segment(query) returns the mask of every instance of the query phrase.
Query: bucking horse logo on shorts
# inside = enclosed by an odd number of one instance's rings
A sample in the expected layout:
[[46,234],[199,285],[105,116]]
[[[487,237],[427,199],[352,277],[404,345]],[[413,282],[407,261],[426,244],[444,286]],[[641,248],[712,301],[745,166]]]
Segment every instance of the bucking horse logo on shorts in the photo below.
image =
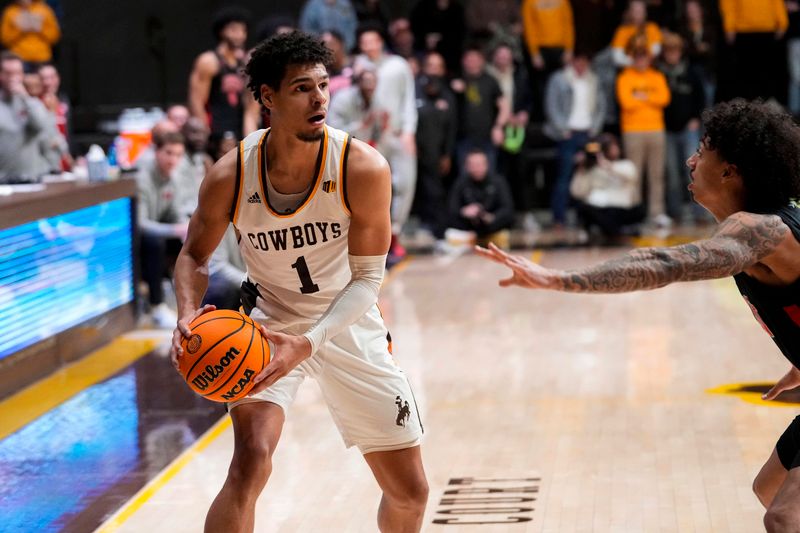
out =
[[396,398],[395,403],[398,408],[398,413],[396,419],[396,425],[398,426],[405,427],[406,423],[410,418],[410,409],[408,401],[403,401],[399,394]]

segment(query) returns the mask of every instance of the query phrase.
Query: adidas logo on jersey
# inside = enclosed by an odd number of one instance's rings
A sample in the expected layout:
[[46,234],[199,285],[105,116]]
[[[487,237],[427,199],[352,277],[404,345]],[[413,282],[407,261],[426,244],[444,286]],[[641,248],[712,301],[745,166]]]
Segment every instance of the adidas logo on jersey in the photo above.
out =
[[322,183],[322,190],[328,193],[332,193],[336,191],[336,182],[331,180],[328,180]]
[[259,195],[256,191],[253,195],[248,198],[247,202],[251,204],[261,203],[261,200]]

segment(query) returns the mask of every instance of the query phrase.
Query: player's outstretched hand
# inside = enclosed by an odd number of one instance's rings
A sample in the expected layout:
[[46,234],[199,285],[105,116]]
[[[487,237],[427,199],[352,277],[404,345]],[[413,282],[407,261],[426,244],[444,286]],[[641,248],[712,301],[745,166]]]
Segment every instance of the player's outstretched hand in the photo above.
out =
[[177,325],[174,331],[170,351],[170,358],[174,367],[179,370],[178,360],[183,354],[183,349],[180,344],[183,337],[187,339],[191,337],[191,330],[188,325],[198,317],[204,313],[216,310],[216,306],[208,304],[196,310],[191,314],[178,320]]
[[767,400],[774,400],[781,392],[793,389],[800,386],[800,371],[796,367],[792,366],[790,370],[768,391],[762,395],[762,399]]
[[556,289],[558,279],[554,271],[543,267],[523,257],[510,254],[490,243],[488,249],[476,246],[475,250],[478,255],[510,268],[512,272],[511,276],[498,282],[501,287],[517,286],[529,288],[535,288]]
[[262,325],[259,330],[265,338],[272,343],[269,363],[254,379],[255,384],[248,395],[253,395],[262,391],[286,375],[294,368],[311,355],[311,344],[306,337],[299,335],[290,335],[271,331]]

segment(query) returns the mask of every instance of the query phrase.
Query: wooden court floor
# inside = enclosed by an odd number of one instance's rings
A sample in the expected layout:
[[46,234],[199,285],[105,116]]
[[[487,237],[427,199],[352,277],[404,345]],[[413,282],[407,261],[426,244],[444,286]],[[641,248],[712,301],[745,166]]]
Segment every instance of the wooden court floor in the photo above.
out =
[[[393,335],[396,358],[412,379],[426,430],[422,451],[431,489],[423,530],[427,532],[752,532],[762,530],[762,510],[750,487],[756,472],[797,410],[793,405],[765,406],[754,393],[737,396],[708,392],[724,385],[776,381],[789,366],[754,319],[730,280],[680,284],[655,291],[613,296],[578,295],[499,288],[495,282],[505,271],[472,255],[457,257],[419,257],[400,265],[382,291],[381,306]],[[273,477],[257,504],[257,532],[373,532],[379,491],[357,449],[345,450],[313,381],[307,381],[290,413],[275,459]],[[207,508],[223,482],[232,451],[232,433],[227,416],[116,514],[101,531],[137,532],[201,532]],[[549,250],[533,256],[544,264],[567,268],[607,258],[619,249]]]

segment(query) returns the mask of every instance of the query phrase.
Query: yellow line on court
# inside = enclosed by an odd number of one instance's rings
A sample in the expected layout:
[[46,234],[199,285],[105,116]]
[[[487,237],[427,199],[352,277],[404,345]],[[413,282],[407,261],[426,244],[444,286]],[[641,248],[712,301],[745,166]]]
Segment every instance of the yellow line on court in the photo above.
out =
[[[226,415],[152,480],[135,495],[121,508],[93,533],[113,533],[121,526],[140,508],[190,462],[194,459],[226,430],[231,426],[230,416]],[[392,281],[398,274],[406,269],[413,259],[413,256],[409,255],[391,269],[384,279],[384,286]]]
[[109,377],[151,351],[157,344],[157,339],[130,339],[122,337],[116,339],[107,345],[76,362],[31,385],[0,402],[0,413],[4,414],[0,420],[0,440],[15,432],[35,419],[54,408],[88,387]]
[[652,247],[673,246],[690,243],[699,240],[701,237],[692,237],[684,235],[671,235],[664,237],[650,236],[632,237],[630,241],[634,247]]
[[394,267],[389,270],[385,276],[383,284],[384,286],[388,284],[395,277],[401,272],[408,268],[409,264],[414,260],[414,256],[408,255],[394,266]]
[[541,263],[542,258],[544,254],[545,253],[541,250],[534,250],[531,255],[531,256],[530,260],[535,263]]
[[148,483],[119,510],[95,531],[95,533],[110,533],[115,531],[126,521],[158,491],[185,467],[188,463],[194,459],[207,447],[232,425],[230,417],[226,414],[191,446],[175,459],[168,467],[163,470],[152,480]]
[[707,394],[717,394],[734,396],[742,400],[753,404],[771,407],[791,407],[796,409],[799,403],[776,400],[767,401],[762,399],[759,390],[767,390],[776,384],[773,382],[765,383],[740,383],[724,385],[706,390]]

